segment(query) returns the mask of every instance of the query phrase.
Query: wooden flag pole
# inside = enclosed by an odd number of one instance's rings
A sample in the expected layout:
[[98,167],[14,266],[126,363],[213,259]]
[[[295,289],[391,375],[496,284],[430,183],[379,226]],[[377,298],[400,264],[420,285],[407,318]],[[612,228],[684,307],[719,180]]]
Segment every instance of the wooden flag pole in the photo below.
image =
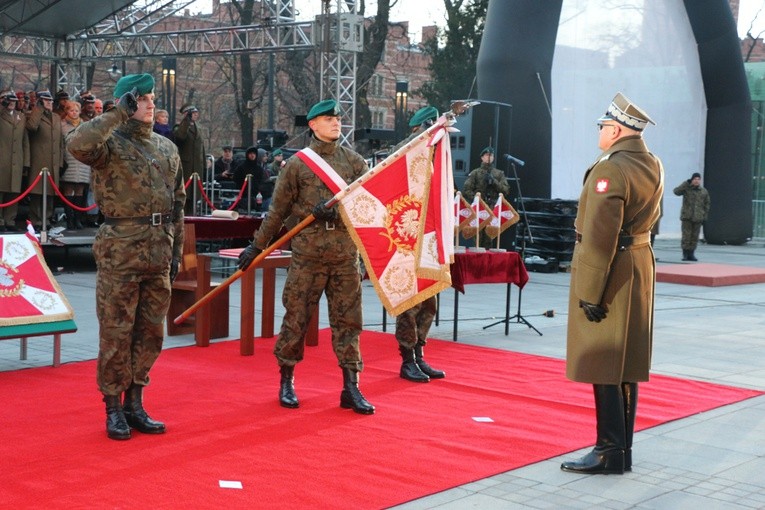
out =
[[[243,275],[244,271],[238,269],[234,273],[219,285],[214,288],[178,316],[173,321],[176,325],[180,325],[203,306],[210,302],[213,298],[219,294]],[[246,271],[252,270],[258,266],[260,262],[276,249],[280,247],[314,221],[314,216],[310,213],[306,218],[265,249],[255,258]]]

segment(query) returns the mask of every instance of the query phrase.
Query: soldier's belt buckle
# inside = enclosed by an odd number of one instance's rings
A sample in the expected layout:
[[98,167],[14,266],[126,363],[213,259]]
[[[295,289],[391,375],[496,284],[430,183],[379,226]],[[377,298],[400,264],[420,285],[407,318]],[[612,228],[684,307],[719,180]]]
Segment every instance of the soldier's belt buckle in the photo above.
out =
[[325,230],[335,230],[335,225],[334,221],[330,222],[331,221],[326,221],[325,224]]
[[151,217],[151,225],[154,226],[160,226],[162,223],[162,213],[153,213]]

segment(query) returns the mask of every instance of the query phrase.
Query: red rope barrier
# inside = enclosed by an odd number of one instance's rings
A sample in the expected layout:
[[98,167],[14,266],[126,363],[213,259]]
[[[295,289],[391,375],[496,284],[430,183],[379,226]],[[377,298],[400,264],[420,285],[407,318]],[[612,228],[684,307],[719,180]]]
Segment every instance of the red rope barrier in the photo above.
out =
[[62,193],[60,189],[56,184],[54,180],[52,175],[48,172],[48,179],[54,191],[65,204],[75,210],[82,212],[86,212],[94,209],[98,207],[98,205],[94,204],[88,207],[81,207],[74,204],[66,198],[66,196]]
[[8,207],[17,203],[27,196],[40,180],[43,172],[40,172],[32,184],[22,193],[17,197],[13,199],[6,203],[0,203],[0,208]]
[[[197,184],[203,198],[209,207],[213,210],[218,210],[211,201],[205,191],[201,181],[198,180]],[[234,210],[240,201],[243,195],[244,191],[246,187],[246,182],[240,190],[238,195],[236,199],[232,204],[227,210],[230,211]]]

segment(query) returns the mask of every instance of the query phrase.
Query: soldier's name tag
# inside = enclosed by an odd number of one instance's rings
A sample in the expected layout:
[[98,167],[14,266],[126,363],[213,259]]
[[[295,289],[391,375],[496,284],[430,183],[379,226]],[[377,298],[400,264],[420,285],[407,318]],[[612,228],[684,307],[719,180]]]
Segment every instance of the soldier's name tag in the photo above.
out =
[[608,191],[609,185],[609,180],[607,179],[597,179],[595,183],[595,192],[598,193],[605,193]]

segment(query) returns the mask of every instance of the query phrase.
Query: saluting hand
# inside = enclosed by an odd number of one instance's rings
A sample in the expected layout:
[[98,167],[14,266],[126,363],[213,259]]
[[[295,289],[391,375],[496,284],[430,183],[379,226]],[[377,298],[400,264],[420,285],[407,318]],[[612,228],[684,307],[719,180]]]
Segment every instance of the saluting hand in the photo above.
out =
[[136,95],[138,93],[137,88],[134,87],[131,91],[127,92],[120,97],[118,101],[117,105],[123,109],[131,116],[137,111],[138,105]]

